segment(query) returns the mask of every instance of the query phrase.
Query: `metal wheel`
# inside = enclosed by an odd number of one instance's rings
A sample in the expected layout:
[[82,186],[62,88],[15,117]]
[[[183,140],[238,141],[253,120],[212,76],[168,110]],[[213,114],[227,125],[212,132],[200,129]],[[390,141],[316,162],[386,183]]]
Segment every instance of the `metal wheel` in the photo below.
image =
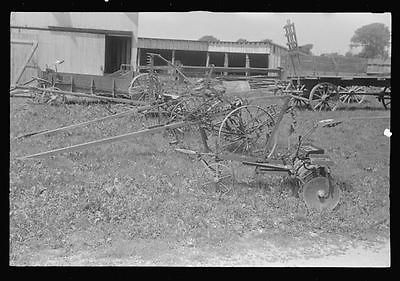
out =
[[364,87],[360,86],[356,86],[344,87],[339,86],[338,89],[340,93],[340,94],[339,98],[342,103],[347,104],[353,103],[357,103],[361,104],[364,100],[365,99],[365,95],[360,94],[365,92],[365,91]]
[[262,156],[266,154],[266,146],[275,123],[273,117],[263,108],[253,105],[246,105],[237,108],[230,112],[223,120],[219,128],[217,143],[217,153],[227,152],[255,156]]
[[339,201],[340,197],[340,189],[336,186],[332,184],[330,179],[326,177],[319,176],[314,178],[308,182],[303,186],[303,199],[309,209],[318,210],[316,211],[330,210],[334,209],[337,205]]
[[309,100],[312,110],[316,111],[320,111],[324,110],[333,111],[337,108],[340,102],[338,91],[336,86],[330,83],[323,82],[316,85],[311,89]]
[[143,73],[134,77],[131,82],[128,89],[131,99],[134,99],[140,101],[152,102],[160,98],[161,92],[161,84],[158,78],[155,74],[149,73]]
[[227,193],[231,191],[233,187],[235,182],[235,178],[233,169],[224,164],[218,162],[214,162],[216,163],[206,164],[204,169],[201,175],[200,182],[200,187],[203,191],[207,193],[212,192],[210,193],[215,193],[215,192],[220,194],[220,196]]
[[391,110],[391,87],[385,87],[382,92],[382,94],[381,101],[385,109]]

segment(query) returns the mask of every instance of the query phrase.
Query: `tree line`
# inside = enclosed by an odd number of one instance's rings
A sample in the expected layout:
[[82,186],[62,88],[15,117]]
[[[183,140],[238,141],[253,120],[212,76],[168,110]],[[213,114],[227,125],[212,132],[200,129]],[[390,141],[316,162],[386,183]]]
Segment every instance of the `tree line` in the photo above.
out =
[[[391,43],[391,35],[388,27],[382,23],[370,23],[372,24],[364,25],[356,30],[350,41],[350,50],[344,55],[337,53],[325,53],[320,56],[343,56],[350,57],[373,58],[381,58],[386,59],[389,55],[388,50],[387,50]],[[298,47],[299,51],[305,54],[312,55],[313,44],[306,44]],[[214,42],[222,41],[211,35],[205,35],[198,39],[199,41]],[[245,38],[240,38],[235,42],[244,43],[248,42]],[[357,48],[361,46],[361,50],[357,53],[353,53],[354,48]],[[266,39],[258,41],[272,43],[272,39]]]

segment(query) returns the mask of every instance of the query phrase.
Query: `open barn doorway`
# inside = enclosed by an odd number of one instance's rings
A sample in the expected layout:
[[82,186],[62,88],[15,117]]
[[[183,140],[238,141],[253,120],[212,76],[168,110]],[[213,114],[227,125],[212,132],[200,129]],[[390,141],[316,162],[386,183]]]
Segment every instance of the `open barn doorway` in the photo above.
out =
[[107,74],[112,73],[119,70],[122,64],[130,64],[131,56],[131,37],[121,36],[107,36],[106,34],[105,41],[105,62],[104,73]]

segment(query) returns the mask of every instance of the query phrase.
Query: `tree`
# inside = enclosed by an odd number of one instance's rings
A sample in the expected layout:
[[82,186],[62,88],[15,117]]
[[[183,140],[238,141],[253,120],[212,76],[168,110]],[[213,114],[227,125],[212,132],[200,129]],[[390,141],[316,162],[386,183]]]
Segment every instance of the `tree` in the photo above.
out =
[[343,55],[336,52],[332,52],[334,53],[322,53],[321,56],[332,57],[343,57]]
[[382,23],[374,23],[360,27],[356,30],[351,40],[352,46],[362,46],[362,50],[357,56],[365,58],[380,58],[378,57],[386,58],[388,57],[388,53],[386,49],[390,43],[390,33],[389,28]]
[[241,38],[236,41],[238,43],[244,43],[249,42],[245,39]]
[[261,40],[260,42],[272,43],[272,40],[267,38],[268,39]]
[[212,42],[216,42],[221,41],[215,37],[211,35],[204,35],[206,36],[203,36],[199,39],[197,40],[200,41]]

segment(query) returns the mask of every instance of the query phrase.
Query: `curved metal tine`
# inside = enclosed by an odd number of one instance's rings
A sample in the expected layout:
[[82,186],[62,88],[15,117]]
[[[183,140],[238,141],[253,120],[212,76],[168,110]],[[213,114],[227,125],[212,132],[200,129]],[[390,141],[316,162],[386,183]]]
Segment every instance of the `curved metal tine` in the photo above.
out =
[[245,132],[248,134],[249,134],[255,131],[256,130],[261,128],[271,120],[265,120],[264,122],[256,126],[250,128]]
[[238,137],[238,139],[231,142],[222,146],[223,147],[220,147],[221,150],[227,148],[225,147],[229,147],[229,146],[242,140],[241,136],[239,139]]
[[243,135],[246,132],[241,131],[239,127],[241,125],[236,123],[238,123],[236,119],[234,118],[229,118],[226,120],[230,122],[230,124],[226,123],[225,123],[228,128],[226,128],[232,132],[232,134],[237,134],[239,130]]
[[233,153],[235,153],[242,145],[246,143],[246,139],[244,139],[243,142],[238,145],[232,152]]

